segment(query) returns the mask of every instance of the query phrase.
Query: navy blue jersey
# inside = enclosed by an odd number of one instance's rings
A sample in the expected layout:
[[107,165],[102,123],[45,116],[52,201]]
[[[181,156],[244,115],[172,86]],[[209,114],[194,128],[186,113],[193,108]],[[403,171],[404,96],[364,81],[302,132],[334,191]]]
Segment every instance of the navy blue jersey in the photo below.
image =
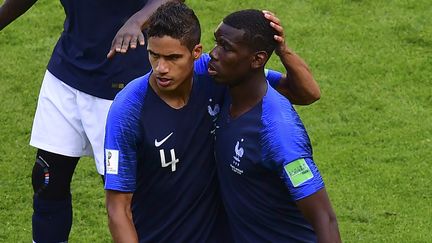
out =
[[244,114],[234,119],[229,117],[230,98],[227,97],[217,122],[215,152],[222,194],[230,225],[236,242],[316,242],[316,236],[311,226],[302,215],[295,202],[314,193],[323,188],[324,184],[318,170],[313,161],[311,145],[306,131],[300,119],[289,101],[268,85],[268,90],[262,101]]
[[223,219],[222,202],[218,188],[213,148],[214,137],[213,122],[219,110],[225,87],[217,85],[208,77],[196,74],[205,73],[205,69],[198,69],[195,75],[190,98],[186,106],[176,110],[169,106],[153,91],[148,82],[149,74],[132,81],[115,99],[109,113],[107,125],[105,146],[106,150],[106,178],[105,189],[134,193],[132,203],[133,219],[140,242],[224,242],[228,236],[228,224]]
[[[207,66],[210,59],[209,54],[204,54],[195,62],[193,87],[187,105],[180,109],[173,109],[158,97],[148,83],[149,74],[135,80],[119,93],[112,104],[107,121],[105,145],[106,166],[105,171],[105,189],[134,193],[132,205],[134,223],[141,242],[230,242],[230,234],[221,201],[216,175],[216,165],[214,159],[214,125],[226,92],[224,86],[216,84],[208,75]],[[280,73],[272,71],[266,75],[276,84],[281,77]]]
[[64,24],[64,29],[53,51],[53,53],[48,65],[48,70],[55,76],[70,86],[94,96],[106,99],[113,99],[119,90],[130,81],[148,72],[151,67],[148,60],[148,55],[145,46],[139,46],[134,50],[129,50],[127,54],[118,54],[111,60],[107,59],[106,56],[111,46],[111,43],[116,33],[128,19],[130,17],[145,6],[148,0],[127,1],[125,2],[113,0],[61,0],[66,16]]

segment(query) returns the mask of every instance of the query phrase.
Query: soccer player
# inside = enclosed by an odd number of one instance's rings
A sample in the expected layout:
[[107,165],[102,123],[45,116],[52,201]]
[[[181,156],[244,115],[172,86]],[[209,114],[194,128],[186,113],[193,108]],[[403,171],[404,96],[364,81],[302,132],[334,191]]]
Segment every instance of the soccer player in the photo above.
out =
[[290,52],[284,43],[283,30],[278,20],[272,13],[255,10],[244,10],[227,15],[215,32],[216,45],[210,53],[211,59],[209,63],[210,73],[217,82],[229,86],[229,92],[217,120],[215,150],[218,172],[222,195],[228,218],[235,242],[340,242],[340,238],[336,218],[327,195],[322,178],[313,159],[311,145],[306,131],[299,117],[289,101],[269,86],[264,75],[264,66],[275,49],[285,67],[290,61]]
[[[136,46],[136,42],[144,43],[140,29],[154,10],[168,0],[143,0],[122,2],[113,0],[96,1],[88,0],[61,0],[66,16],[63,32],[55,47],[44,76],[34,120],[30,144],[38,149],[32,175],[32,182],[34,190],[33,207],[34,211],[32,219],[33,237],[34,242],[62,242],[67,241],[72,222],[72,212],[70,184],[73,173],[80,157],[85,156],[94,156],[98,173],[104,174],[103,147],[106,115],[116,93],[131,80],[144,74],[150,70],[146,48]],[[37,0],[5,0],[0,9],[0,30],[6,26],[30,8]],[[113,51],[109,52],[110,60],[106,58],[116,32],[123,24],[122,33],[134,28],[139,30],[137,35],[118,35],[113,43],[114,48],[124,50],[129,44],[136,50],[124,55],[113,56]]]
[[[201,56],[200,31],[199,22],[192,10],[182,3],[169,3],[159,8],[149,21],[148,34],[148,49],[152,72],[133,81],[116,97],[110,109],[107,122],[105,146],[106,156],[106,172],[105,176],[106,204],[109,217],[109,228],[115,242],[231,242],[218,189],[213,148],[213,130],[214,122],[219,111],[226,88],[215,83],[207,74],[209,55]],[[287,82],[298,84],[287,88],[294,95],[298,94],[291,87],[300,87],[304,85],[313,90],[317,87],[309,72],[295,73],[295,79],[286,78],[275,72],[269,72],[268,78],[280,86]],[[307,103],[312,98],[301,95],[309,92],[299,92],[298,100]],[[293,70],[303,69],[293,66]]]

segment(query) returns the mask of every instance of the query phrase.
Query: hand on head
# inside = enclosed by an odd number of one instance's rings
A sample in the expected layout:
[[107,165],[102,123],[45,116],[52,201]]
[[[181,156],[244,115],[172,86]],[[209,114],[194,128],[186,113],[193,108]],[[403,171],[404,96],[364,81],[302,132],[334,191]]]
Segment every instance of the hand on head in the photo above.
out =
[[141,29],[140,25],[132,21],[130,22],[128,21],[117,33],[113,40],[109,53],[107,54],[107,58],[112,58],[117,53],[121,53],[123,54],[127,52],[129,48],[134,49],[139,45],[143,46],[145,43],[145,39]]
[[288,48],[285,42],[285,40],[284,31],[279,18],[276,17],[275,14],[267,10],[263,10],[262,12],[264,13],[265,18],[272,22],[269,24],[271,25],[273,29],[277,31],[278,34],[274,36],[275,41],[279,44],[278,45],[275,50],[275,52],[278,56],[284,49]]

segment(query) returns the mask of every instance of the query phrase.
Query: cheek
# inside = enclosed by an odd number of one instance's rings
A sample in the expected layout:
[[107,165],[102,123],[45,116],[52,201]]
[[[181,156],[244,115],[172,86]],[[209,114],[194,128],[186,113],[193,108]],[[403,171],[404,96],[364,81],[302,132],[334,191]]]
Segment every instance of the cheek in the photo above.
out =
[[229,56],[225,56],[222,60],[224,61],[222,62],[221,62],[223,70],[226,73],[234,73],[237,68],[239,64],[236,58],[231,57]]
[[233,58],[229,60],[230,61],[226,64],[227,70],[228,70],[235,75],[239,73],[243,72],[249,68],[246,67],[248,67],[247,63],[243,60],[241,60],[237,58]]
[[172,64],[171,68],[171,72],[173,76],[182,78],[190,75],[193,71],[194,64],[193,60],[182,60]]

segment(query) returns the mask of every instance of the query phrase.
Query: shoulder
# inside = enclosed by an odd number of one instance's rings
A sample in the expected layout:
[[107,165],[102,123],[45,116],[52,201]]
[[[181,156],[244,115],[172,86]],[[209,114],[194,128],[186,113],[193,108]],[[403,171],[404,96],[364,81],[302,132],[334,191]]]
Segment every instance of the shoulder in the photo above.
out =
[[117,95],[114,100],[114,102],[132,102],[137,101],[133,99],[144,95],[146,93],[149,83],[148,84],[150,73],[149,73],[145,75],[137,78],[128,83]]
[[[290,127],[302,124],[302,123],[297,113],[289,100],[276,91],[275,89],[268,85],[268,89],[266,94],[263,98],[262,105],[262,118],[264,123],[270,125],[281,125]],[[278,122],[275,124],[273,122]]]
[[307,132],[299,116],[289,101],[272,88],[269,85],[267,93],[263,99],[262,106],[262,114],[261,118],[262,126],[261,134],[264,156],[272,160],[289,161],[302,157],[312,157],[312,150]]
[[119,92],[113,101],[112,105],[111,105],[108,118],[117,120],[119,119],[126,118],[130,119],[138,116],[144,103],[144,99],[149,85],[148,80],[149,74],[147,74],[134,80],[127,84],[125,88]]
[[278,86],[280,82],[283,77],[283,74],[277,71],[276,71],[269,69],[264,69],[266,78],[271,86],[273,87],[277,87]]
[[149,84],[149,79],[150,73],[149,73],[145,75],[137,78],[126,85],[125,88],[120,91],[115,98],[113,102],[113,105],[126,105],[135,106],[139,105],[143,102],[143,98],[145,97]]
[[204,53],[196,60],[195,59],[194,65],[194,69],[195,73],[202,75],[207,75],[208,73],[208,63],[211,59],[209,55],[210,54]]

